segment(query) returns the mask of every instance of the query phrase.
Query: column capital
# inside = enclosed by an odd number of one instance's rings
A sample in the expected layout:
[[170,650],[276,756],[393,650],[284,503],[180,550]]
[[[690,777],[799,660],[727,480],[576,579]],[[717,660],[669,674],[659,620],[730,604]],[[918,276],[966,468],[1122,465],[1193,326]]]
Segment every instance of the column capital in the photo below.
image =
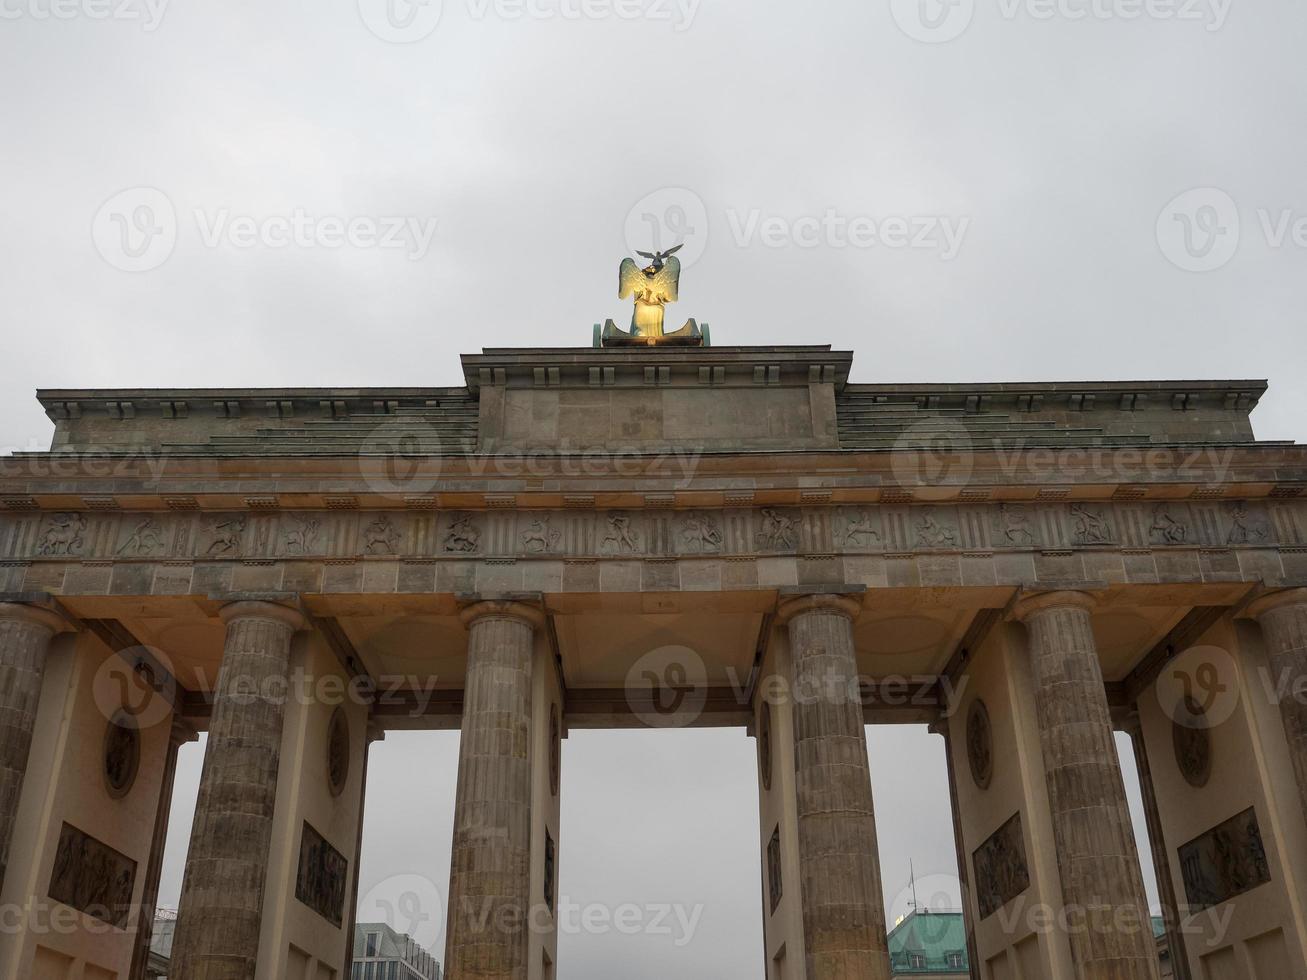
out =
[[0,620],[16,621],[45,628],[53,634],[73,630],[73,626],[68,619],[55,610],[33,602],[16,602],[2,601],[0,605]]
[[1109,705],[1110,716],[1115,730],[1129,735],[1133,739],[1142,736],[1142,718],[1137,703],[1126,705]]
[[1248,604],[1243,615],[1260,620],[1262,615],[1273,610],[1292,605],[1300,605],[1307,606],[1307,588],[1299,587],[1269,592],[1258,597]]
[[243,598],[228,602],[219,608],[219,616],[225,624],[251,619],[271,620],[287,626],[294,632],[303,630],[307,624],[305,617],[299,610],[278,602],[249,598]]
[[466,606],[460,610],[460,618],[465,627],[470,627],[481,621],[498,619],[502,620],[506,619],[525,624],[534,630],[543,627],[545,620],[543,609],[525,602],[506,599],[485,599]]
[[811,612],[832,612],[843,616],[851,621],[856,620],[863,609],[857,597],[848,594],[832,593],[814,593],[799,595],[783,596],[777,610],[777,622],[783,626],[799,615]]
[[198,731],[187,721],[179,717],[173,717],[170,733],[170,745],[178,747],[182,745],[197,741],[199,736]]
[[1038,613],[1057,608],[1079,608],[1090,613],[1097,605],[1097,599],[1089,593],[1076,590],[1054,590],[1023,595],[1012,607],[1010,617],[1023,623]]

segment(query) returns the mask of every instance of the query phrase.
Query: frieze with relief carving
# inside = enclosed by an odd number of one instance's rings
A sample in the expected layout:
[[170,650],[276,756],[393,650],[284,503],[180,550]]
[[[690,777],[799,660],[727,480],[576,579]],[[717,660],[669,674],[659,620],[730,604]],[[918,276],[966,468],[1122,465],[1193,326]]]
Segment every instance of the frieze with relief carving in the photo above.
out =
[[37,548],[38,555],[53,557],[61,556],[70,557],[81,555],[84,550],[84,539],[87,529],[87,519],[83,515],[76,513],[58,513],[47,518],[44,531]]
[[759,520],[756,541],[761,550],[782,552],[793,551],[797,547],[799,531],[799,518],[782,509],[763,507],[759,513]]
[[816,554],[901,556],[1021,552],[1183,551],[1230,555],[1245,549],[1307,554],[1307,501],[1218,501],[983,503],[952,505],[883,504],[678,510],[615,511],[495,509],[483,511],[347,511],[143,513],[109,512],[0,513],[0,562],[193,562],[252,561],[606,558],[689,558]]
[[442,549],[446,554],[469,555],[479,552],[482,533],[479,523],[474,515],[469,513],[459,513],[451,516],[448,527],[443,537]]
[[397,553],[401,535],[389,516],[380,515],[368,521],[363,532],[363,553],[370,556],[381,555],[393,555]]
[[1069,510],[1072,526],[1073,543],[1078,546],[1104,546],[1116,543],[1115,533],[1107,515],[1106,509],[1095,505],[1080,503],[1070,504]]
[[626,555],[639,553],[641,547],[639,533],[633,523],[632,514],[610,514],[605,517],[606,524],[604,536],[601,543],[600,551],[605,554],[621,554]]

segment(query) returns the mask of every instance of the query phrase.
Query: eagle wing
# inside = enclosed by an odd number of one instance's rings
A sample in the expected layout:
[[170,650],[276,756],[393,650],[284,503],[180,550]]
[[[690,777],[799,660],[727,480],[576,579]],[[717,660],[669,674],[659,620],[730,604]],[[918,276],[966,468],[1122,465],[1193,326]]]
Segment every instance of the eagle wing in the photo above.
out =
[[622,261],[619,273],[619,299],[626,299],[635,293],[643,290],[646,286],[646,279],[640,268],[634,260],[628,257]]
[[681,262],[674,256],[670,256],[665,261],[664,267],[649,281],[649,285],[656,297],[661,297],[664,302],[678,302],[679,284],[679,279],[681,271]]

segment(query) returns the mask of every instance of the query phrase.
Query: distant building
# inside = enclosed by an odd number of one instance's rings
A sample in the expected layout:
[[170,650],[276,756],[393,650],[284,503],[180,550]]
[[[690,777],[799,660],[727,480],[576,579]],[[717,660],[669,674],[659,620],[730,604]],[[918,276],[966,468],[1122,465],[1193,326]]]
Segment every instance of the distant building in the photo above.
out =
[[1168,938],[1166,934],[1164,920],[1160,917],[1154,916],[1151,921],[1160,963],[1160,975],[1163,980],[1171,980],[1174,976],[1174,968]]
[[160,908],[156,912],[151,934],[149,951],[145,971],[146,980],[166,980],[171,956],[176,920],[176,910]]
[[[888,937],[892,979],[926,977],[942,980],[970,980],[964,920],[961,912],[946,912],[936,913],[921,911],[911,913],[897,924]],[[1159,917],[1152,917],[1152,927],[1158,952],[1161,980],[1171,980],[1174,976],[1174,969],[1163,920]]]
[[351,980],[442,980],[442,967],[435,957],[416,943],[411,937],[398,933],[384,923],[359,923],[355,925],[354,952]]
[[899,922],[888,936],[892,979],[928,977],[940,980],[969,980],[965,925],[962,912],[942,912],[914,911]]
[[[351,980],[442,980],[442,967],[431,954],[416,944],[410,937],[398,933],[383,923],[360,923],[355,926],[355,941]],[[146,970],[146,980],[167,980],[177,913],[171,910],[160,910],[155,918]]]

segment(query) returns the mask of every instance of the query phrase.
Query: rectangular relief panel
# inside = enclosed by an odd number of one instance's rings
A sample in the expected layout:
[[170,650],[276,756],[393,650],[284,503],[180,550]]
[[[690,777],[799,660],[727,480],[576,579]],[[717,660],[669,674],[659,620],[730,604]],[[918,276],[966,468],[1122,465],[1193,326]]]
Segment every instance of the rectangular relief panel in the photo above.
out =
[[978,904],[981,918],[985,919],[1027,890],[1031,885],[1021,817],[1019,811],[975,851],[973,857]]
[[50,898],[118,928],[126,928],[130,917],[137,862],[65,822],[62,828],[48,890]]
[[783,887],[780,836],[780,829],[777,825],[768,845],[767,853],[768,885],[769,889],[770,911],[774,914],[780,903],[783,896]]
[[339,929],[342,925],[347,883],[348,861],[308,823],[303,826],[296,884],[296,898]]
[[1179,857],[1188,903],[1193,912],[1203,911],[1271,881],[1271,875],[1255,810],[1250,808],[1179,848]]

